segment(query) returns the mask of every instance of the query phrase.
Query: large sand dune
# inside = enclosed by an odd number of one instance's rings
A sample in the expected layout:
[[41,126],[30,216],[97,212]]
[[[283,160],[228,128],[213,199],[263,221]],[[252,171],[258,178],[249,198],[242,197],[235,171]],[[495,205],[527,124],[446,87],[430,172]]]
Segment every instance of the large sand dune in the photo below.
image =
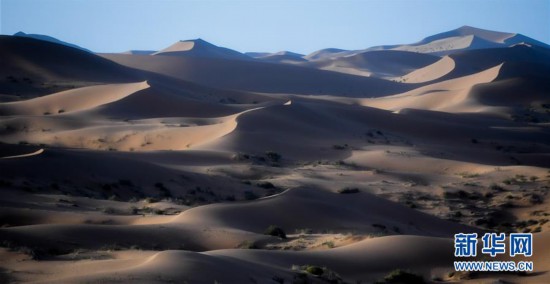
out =
[[431,64],[437,61],[439,57],[420,53],[389,50],[384,50],[380,51],[367,51],[347,56],[338,57],[333,59],[316,60],[309,64],[305,64],[305,66],[314,66],[321,69],[358,75],[362,75],[385,78],[391,78],[401,76],[420,68]]
[[233,60],[214,58],[177,57],[116,54],[103,54],[102,56],[118,63],[129,67],[153,72],[217,88],[270,93],[325,94],[344,96],[372,97],[398,93],[413,88],[406,85],[375,78],[368,78],[286,64],[277,64],[261,62]]
[[[531,65],[548,65],[548,60],[550,56],[548,49],[535,46],[531,46],[520,44],[507,49],[499,48],[495,48],[465,51],[460,52],[446,56],[436,63],[414,71],[403,77],[403,81],[413,83],[429,82],[433,83],[473,74],[503,63],[521,65],[526,65],[522,68],[516,68],[519,70],[529,70]],[[540,72],[540,76],[545,72]]]
[[75,112],[92,109],[121,99],[138,91],[150,87],[145,81],[140,83],[117,84],[111,85],[105,85],[86,87],[66,91],[38,98],[17,102],[3,104],[0,112],[4,115],[33,115],[56,114]]
[[236,51],[221,47],[216,46],[205,41],[201,39],[194,39],[196,40],[183,41],[179,41],[168,47],[164,49],[154,53],[151,55],[173,56],[196,57],[216,58],[235,59],[245,60],[250,59],[249,57]]
[[100,83],[122,83],[139,81],[139,77],[131,70],[91,53],[67,46],[32,38],[0,36],[0,56],[3,66],[0,70],[0,93],[15,96],[34,96],[47,94],[80,86],[94,85]]

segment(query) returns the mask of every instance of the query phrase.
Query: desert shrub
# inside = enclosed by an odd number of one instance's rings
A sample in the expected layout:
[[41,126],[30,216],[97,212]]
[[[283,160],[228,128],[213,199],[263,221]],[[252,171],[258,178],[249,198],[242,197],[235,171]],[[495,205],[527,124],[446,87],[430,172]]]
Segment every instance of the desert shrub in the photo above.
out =
[[386,228],[386,226],[381,224],[375,224],[377,223],[373,224],[372,223],[372,227],[377,228],[383,230],[387,229]]
[[263,182],[257,183],[257,186],[265,189],[271,189],[276,187],[270,182],[264,181],[266,182]]
[[241,161],[248,160],[250,159],[250,155],[242,153],[235,153],[237,154],[233,155],[232,159],[237,161]]
[[139,213],[139,209],[135,206],[131,206],[129,211],[131,212],[128,212],[132,215],[137,215]]
[[251,241],[245,240],[237,246],[237,248],[244,249],[260,249],[254,241]]
[[346,188],[348,187],[340,189],[337,192],[341,194],[348,194],[359,193],[359,189],[357,188]]
[[273,162],[279,162],[282,157],[279,153],[271,151],[268,151],[265,153],[267,158],[271,160]]
[[296,234],[313,234],[313,230],[308,228],[303,228],[305,229],[297,229],[295,230]]
[[417,284],[426,283],[421,275],[414,274],[400,269],[396,269],[384,277],[384,280],[379,282],[380,283],[406,283]]
[[[302,265],[304,266],[293,265],[291,270],[299,271],[300,279],[303,280],[307,280],[307,276],[308,274],[329,283],[344,283],[339,275],[335,272],[331,270],[326,267],[322,267],[314,265]],[[301,281],[296,283],[309,283]]]
[[344,150],[349,147],[348,144],[339,145],[335,144],[334,146],[333,144],[333,149],[338,150]]
[[250,191],[244,191],[244,199],[247,200],[254,200],[258,199],[258,197],[254,192]]
[[154,214],[154,211],[155,209],[151,207],[145,206],[147,207],[144,207],[140,209],[138,209],[141,214]]
[[161,194],[161,196],[166,197],[172,197],[172,195],[169,189],[161,182],[156,182],[154,186],[158,189]]
[[480,193],[474,192],[473,192],[467,195],[467,197],[468,199],[473,200],[478,200],[482,197]]
[[310,283],[310,282],[306,273],[301,272],[299,273],[294,274],[292,282],[294,284],[306,284]]
[[323,268],[322,268],[318,266],[311,265],[307,265],[304,270],[305,271],[310,274],[319,276],[323,274]]
[[505,189],[495,183],[492,183],[489,187],[489,189],[496,191],[502,191]]
[[418,205],[412,201],[411,200],[407,200],[406,202],[405,200],[405,204],[411,208],[414,209],[418,208]]
[[110,207],[105,207],[107,208],[103,208],[101,211],[106,214],[111,214],[115,213],[115,209]]
[[544,200],[543,199],[540,195],[536,194],[532,194],[530,198],[530,202],[533,204],[542,204]]
[[521,182],[527,182],[527,177],[525,175],[517,174],[516,176],[515,174],[515,179]]
[[54,249],[44,250],[44,249],[29,247],[24,246],[19,248],[15,251],[28,255],[32,260],[43,260],[54,255],[58,255],[61,254],[61,253]]
[[447,276],[450,278],[454,280],[468,280],[473,278],[475,272],[466,271],[462,271],[458,272],[452,271],[453,272],[449,272]]
[[283,229],[279,227],[274,225],[270,225],[264,232],[265,235],[275,236],[280,238],[285,239],[287,238],[286,234]]
[[443,194],[443,198],[446,199],[450,199],[455,198],[455,194],[453,192],[445,191]]
[[514,203],[509,201],[505,202],[501,204],[499,204],[499,207],[502,208],[512,208],[516,207]]
[[144,202],[149,203],[155,203],[160,201],[156,198],[152,197],[146,197],[144,200]]
[[454,218],[459,218],[463,217],[463,215],[461,211],[453,211],[455,212],[450,212],[449,215],[449,217]]
[[475,173],[463,172],[457,174],[463,178],[474,178],[479,177],[479,174]]

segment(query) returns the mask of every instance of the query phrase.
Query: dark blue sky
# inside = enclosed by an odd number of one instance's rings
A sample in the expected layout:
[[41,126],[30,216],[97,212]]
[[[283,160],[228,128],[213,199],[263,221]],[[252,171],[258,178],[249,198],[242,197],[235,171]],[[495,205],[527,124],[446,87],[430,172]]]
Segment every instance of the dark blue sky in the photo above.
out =
[[243,1],[203,0],[198,1],[152,0],[0,0],[0,33],[12,34],[18,31],[50,35],[98,52],[117,52],[133,49],[161,49],[178,40],[197,38],[202,38],[215,44],[242,51],[273,51],[288,50],[303,53],[309,53],[322,48],[334,47],[345,49],[358,49],[385,44],[411,43],[433,34],[457,28],[463,25],[508,32],[518,32],[550,44],[550,0],[469,0],[465,1],[449,0],[358,1],[348,0]]

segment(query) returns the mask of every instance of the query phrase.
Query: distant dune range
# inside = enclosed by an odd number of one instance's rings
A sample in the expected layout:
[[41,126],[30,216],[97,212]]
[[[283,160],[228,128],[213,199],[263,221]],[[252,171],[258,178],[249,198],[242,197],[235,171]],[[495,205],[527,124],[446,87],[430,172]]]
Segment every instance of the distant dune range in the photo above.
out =
[[[382,281],[390,272],[400,268],[424,278],[429,283],[510,281],[514,283],[545,283],[550,281],[548,202],[550,158],[550,46],[519,34],[495,32],[466,26],[429,37],[414,44],[372,47],[361,50],[324,49],[305,56],[288,51],[242,53],[197,39],[180,41],[160,51],[133,50],[123,53],[97,54],[50,37],[20,33],[15,36],[0,36],[0,133],[0,282],[53,283],[125,282],[142,283],[303,283],[345,283]],[[513,273],[453,273],[453,236],[456,232],[533,232],[535,272],[524,275]]]

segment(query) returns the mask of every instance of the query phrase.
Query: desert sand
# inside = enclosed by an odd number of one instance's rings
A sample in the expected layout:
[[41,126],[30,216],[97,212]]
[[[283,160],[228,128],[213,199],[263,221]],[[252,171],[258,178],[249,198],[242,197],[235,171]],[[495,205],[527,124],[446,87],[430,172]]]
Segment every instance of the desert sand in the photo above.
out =
[[[547,197],[550,184],[550,46],[522,35],[463,27],[410,44],[375,47],[362,50],[325,49],[306,55],[286,51],[242,53],[198,39],[180,41],[160,51],[134,51],[99,55],[54,39],[34,35],[0,36],[0,241],[0,283],[350,283],[399,283],[387,276],[399,269],[431,283],[550,283],[550,201]],[[534,236],[533,273],[455,273],[453,235],[460,232],[532,232]],[[475,260],[487,260],[480,253]]]

